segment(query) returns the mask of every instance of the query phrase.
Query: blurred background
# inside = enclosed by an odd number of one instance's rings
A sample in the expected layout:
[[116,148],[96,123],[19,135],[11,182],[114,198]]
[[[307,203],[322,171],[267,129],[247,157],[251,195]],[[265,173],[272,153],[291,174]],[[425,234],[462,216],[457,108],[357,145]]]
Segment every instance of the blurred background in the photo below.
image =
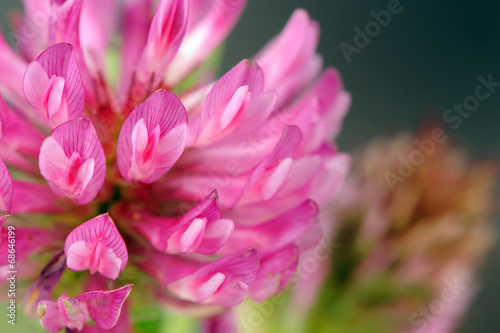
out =
[[[486,78],[491,74],[494,81],[500,81],[500,2],[492,0],[477,1],[427,0],[401,0],[400,13],[392,16],[390,23],[371,38],[369,44],[350,56],[349,63],[339,45],[344,42],[354,46],[355,27],[364,28],[373,18],[370,12],[386,9],[389,1],[307,0],[250,0],[247,9],[228,41],[224,61],[224,69],[229,69],[241,59],[251,57],[263,44],[280,31],[295,8],[303,7],[321,24],[321,38],[318,51],[323,55],[325,66],[334,66],[341,72],[346,89],[353,95],[353,103],[338,141],[341,151],[352,152],[377,137],[390,136],[405,130],[414,131],[425,123],[430,122],[444,129],[457,145],[464,148],[475,158],[490,158],[498,160],[500,156],[500,87],[488,99],[481,101],[478,108],[456,129],[451,128],[452,123],[443,123],[443,114],[456,103],[461,104],[467,96],[473,95],[480,75]],[[500,332],[500,317],[497,312],[500,307],[500,246],[496,245],[490,252],[480,272],[481,287],[467,315],[463,320],[459,332]],[[7,8],[21,7],[17,0],[1,0],[0,5],[2,30],[7,30]]]

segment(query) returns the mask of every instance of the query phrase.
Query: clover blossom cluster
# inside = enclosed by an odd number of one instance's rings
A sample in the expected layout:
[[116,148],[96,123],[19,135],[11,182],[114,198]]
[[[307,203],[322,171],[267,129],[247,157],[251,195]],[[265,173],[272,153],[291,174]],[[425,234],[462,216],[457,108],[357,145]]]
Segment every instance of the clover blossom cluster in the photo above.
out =
[[302,252],[313,247],[320,238],[321,208],[335,196],[349,167],[349,156],[338,151],[333,141],[351,101],[336,70],[329,68],[322,70],[322,59],[316,52],[320,29],[304,10],[296,10],[281,33],[250,60],[244,60],[217,79],[209,60],[226,38],[247,4],[245,0],[136,0],[114,1],[80,0],[24,0],[25,13],[13,17],[13,33],[6,35],[17,47],[16,52],[3,37],[0,41],[0,204],[2,213],[1,275],[8,271],[6,227],[15,226],[18,279],[30,282],[22,301],[25,312],[37,317],[47,332],[127,332],[133,327],[127,312],[137,302],[155,302],[171,310],[204,318],[205,331],[215,332],[237,327],[229,311],[248,297],[260,302],[283,290],[293,275]]

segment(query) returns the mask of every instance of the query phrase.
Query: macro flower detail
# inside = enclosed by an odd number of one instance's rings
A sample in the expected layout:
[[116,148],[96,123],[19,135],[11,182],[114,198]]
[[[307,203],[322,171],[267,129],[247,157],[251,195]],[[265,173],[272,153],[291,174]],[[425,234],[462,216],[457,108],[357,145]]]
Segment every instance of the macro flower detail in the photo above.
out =
[[193,252],[207,255],[217,252],[226,242],[234,228],[234,223],[231,219],[223,219],[217,205],[218,196],[216,191],[214,191],[186,214],[178,218],[158,217],[147,213],[143,213],[136,217],[137,223],[135,229],[147,239],[159,251],[171,254]]
[[162,0],[159,5],[151,22],[148,38],[141,57],[139,61],[136,77],[136,84],[148,85],[152,81],[154,86],[162,81],[166,69],[175,56],[181,44],[187,27],[188,11],[188,0]]
[[40,166],[40,170],[42,174],[56,194],[77,200],[78,204],[83,205],[93,200],[99,191],[104,181],[106,170],[105,158],[103,150],[95,131],[90,121],[83,119],[78,119],[66,122],[57,127],[47,139],[42,143],[39,160]]
[[73,120],[82,116],[84,104],[84,88],[73,48],[70,44],[64,43],[60,43],[49,48],[41,54],[37,59],[29,65],[24,76],[23,83],[24,94],[28,102],[38,113],[39,118],[48,126],[53,128],[69,120]]
[[55,333],[64,328],[82,330],[85,323],[90,319],[94,320],[98,327],[107,330],[113,327],[118,320],[124,302],[130,293],[133,285],[129,284],[118,289],[106,291],[90,291],[80,295],[75,298],[71,298],[65,295],[59,297],[57,301],[43,301],[38,304],[37,315],[42,326],[50,333]]
[[[15,226],[17,263],[24,298],[20,306],[49,332],[126,332],[141,331],[141,311],[179,314],[199,318],[204,331],[237,330],[232,309],[249,297],[261,302],[283,291],[291,281],[303,252],[313,248],[321,233],[319,221],[325,206],[337,194],[351,162],[348,155],[339,152],[334,142],[350,102],[350,95],[344,91],[339,73],[329,67],[322,72],[322,61],[317,52],[318,26],[303,9],[295,12],[283,31],[252,59],[244,59],[225,73],[218,74],[215,69],[220,47],[245,8],[245,0],[139,0],[113,1],[81,0],[51,1],[25,1],[25,13],[19,22],[28,22],[41,13],[51,14],[33,35],[25,36],[16,24],[20,54],[13,51],[4,40],[0,40],[0,159],[0,207],[2,218],[1,270],[7,271],[6,228]],[[4,68],[4,62],[12,63],[12,68]]]
[[283,290],[291,279],[297,267],[300,251],[295,245],[289,245],[275,252],[261,260],[259,273],[256,279],[257,281],[249,291],[251,298],[259,302],[265,301],[266,299],[275,294],[280,290]]
[[82,224],[72,231],[66,239],[64,247],[68,268],[72,270],[77,271],[89,269],[92,274],[98,272],[108,279],[115,280],[119,274],[125,267],[128,261],[128,255],[125,243],[108,214],[104,214]]
[[217,304],[227,307],[231,307],[241,303],[246,296],[250,287],[255,281],[257,275],[258,269],[259,256],[255,248],[248,248],[224,257],[205,266],[191,274],[173,283],[168,286],[169,290],[181,299],[206,304]]
[[188,135],[187,116],[184,107],[174,94],[159,90],[133,110],[124,123],[118,141],[117,163],[122,176],[128,180],[137,180],[146,183],[153,183],[165,174],[175,163],[181,155],[184,149]]
[[[262,93],[264,77],[261,70],[257,64],[247,60],[241,62],[216,82],[208,94],[195,132],[196,136],[193,141],[198,145],[206,145],[227,135],[237,129],[244,130],[249,127],[239,123],[245,120],[252,125],[258,124],[268,116],[274,105],[272,97],[265,100],[270,105],[266,105],[257,99]],[[260,121],[256,117],[261,117]]]

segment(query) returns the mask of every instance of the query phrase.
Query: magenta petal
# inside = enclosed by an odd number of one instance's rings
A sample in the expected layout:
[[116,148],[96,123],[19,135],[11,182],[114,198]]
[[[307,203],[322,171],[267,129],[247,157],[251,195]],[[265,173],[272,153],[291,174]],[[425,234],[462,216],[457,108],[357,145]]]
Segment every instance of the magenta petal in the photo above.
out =
[[85,313],[83,312],[77,299],[71,298],[67,296],[60,296],[57,302],[47,301],[41,301],[38,305],[37,316],[41,324],[48,332],[55,333],[66,327],[71,330],[76,328],[78,331],[82,330],[85,320]]
[[38,157],[41,143],[44,137],[31,123],[20,115],[13,112],[9,109],[0,95],[0,153],[5,163],[30,172],[35,172],[33,165],[29,159]]
[[172,283],[185,277],[193,273],[202,267],[204,263],[198,261],[191,257],[187,256],[183,257],[165,254],[157,251],[147,250],[143,247],[134,249],[135,254],[140,255],[142,260],[137,262],[137,266],[157,280],[161,286],[165,287]]
[[135,229],[150,241],[155,248],[160,251],[172,254],[180,253],[195,252],[206,255],[215,253],[223,246],[234,228],[234,224],[232,220],[222,218],[217,203],[218,196],[215,190],[213,192],[187,213],[180,218],[158,217],[147,214],[143,214]]
[[108,291],[92,291],[84,293],[77,297],[77,300],[87,304],[88,310],[90,316],[101,329],[111,329],[116,325],[122,309],[123,304],[130,293],[133,286],[133,284],[129,284],[117,289]]
[[188,13],[188,0],[162,0],[158,6],[150,26],[147,42],[137,68],[137,78],[140,82],[150,84],[152,76],[156,78],[153,82],[154,86],[162,82],[165,70],[175,56],[183,39],[186,30]]
[[267,120],[270,116],[274,108],[276,101],[277,97],[277,93],[274,91],[267,91],[257,96],[253,96],[248,106],[247,111],[245,117],[241,122],[236,130],[239,134],[248,133],[252,131]]
[[229,219],[224,219],[222,218],[207,223],[203,237],[200,244],[196,250],[197,253],[208,255],[217,252],[225,243],[234,229],[234,222]]
[[77,119],[65,123],[59,126],[52,132],[51,136],[44,140],[41,148],[39,161],[40,171],[51,187],[56,194],[74,199],[81,205],[88,203],[94,199],[103,185],[106,171],[106,163],[103,149],[94,128],[89,120],[83,119]]
[[256,60],[262,68],[266,79],[265,89],[276,89],[278,93],[278,104],[281,105],[289,99],[309,81],[315,77],[321,68],[321,60],[314,55],[319,38],[319,27],[317,22],[311,20],[307,12],[302,9],[297,9],[289,20],[282,32],[267,44],[261,52],[256,56]]
[[255,248],[247,248],[222,258],[211,263],[198,270],[194,273],[179,280],[173,283],[168,286],[169,290],[179,298],[189,301],[206,304],[216,304],[227,307],[235,306],[243,301],[256,278],[259,268],[259,255]]
[[307,230],[310,224],[316,217],[318,213],[318,207],[312,200],[306,200],[305,202],[275,218],[255,226],[239,226],[235,229],[225,245],[221,250],[222,253],[231,253],[236,250],[251,246],[257,246],[261,255],[266,255],[293,243],[298,238]]
[[[38,253],[54,244],[58,237],[54,234],[54,230],[31,227],[16,227],[15,230],[16,260],[20,261],[34,254]],[[8,260],[7,254],[8,252],[8,230],[4,227],[0,232],[0,265],[7,264]],[[4,222],[6,217],[4,216]]]
[[118,140],[117,151],[117,162],[121,175],[128,180],[136,180],[146,183],[153,183],[169,171],[183,153],[188,134],[187,117],[185,108],[174,94],[160,89],[133,110],[123,124]]
[[78,47],[79,43],[79,28],[81,11],[84,0],[56,0],[51,2],[51,25],[49,29],[49,45],[50,45],[64,41],[72,44]]
[[124,14],[122,32],[123,30],[123,41],[121,53],[122,60],[121,69],[120,100],[126,99],[132,84],[132,80],[136,70],[136,64],[138,63],[147,40],[148,31],[150,27],[152,6],[152,0],[127,0],[124,5]]
[[231,220],[222,218],[221,214],[218,207],[218,195],[215,190],[194,208],[183,216],[180,220],[181,224],[191,221],[197,218],[206,219],[206,224],[202,238],[195,252],[206,255],[215,253],[217,251],[223,246],[234,228],[234,222]]
[[97,76],[102,69],[106,55],[108,44],[112,36],[118,16],[114,15],[117,11],[118,3],[114,1],[84,0],[82,6],[79,27],[79,37],[80,45],[86,65],[92,75]]
[[127,310],[127,302],[125,302],[122,307],[120,314],[116,323],[111,329],[104,329],[97,326],[92,326],[88,325],[84,327],[84,329],[80,332],[85,333],[132,333],[132,327]]
[[39,55],[36,61],[31,63],[25,73],[23,80],[23,88],[26,99],[30,105],[40,113],[39,115],[44,123],[51,127],[55,127],[64,122],[81,117],[83,113],[84,103],[84,88],[80,72],[78,68],[75,52],[72,45],[65,43],[60,43],[50,47]]
[[196,143],[205,145],[232,132],[245,117],[252,96],[258,96],[262,91],[264,82],[264,78],[261,70],[256,63],[248,60],[243,60],[216,82],[208,94],[201,116]]
[[92,274],[97,271],[108,279],[115,280],[126,265],[128,261],[128,255],[125,243],[108,214],[103,214],[84,223],[72,231],[66,239],[64,249],[66,255],[68,268],[75,271],[79,271],[89,269]]
[[66,327],[66,325],[61,315],[59,307],[58,302],[50,301],[41,301],[38,306],[37,312],[37,316],[39,320],[41,325],[44,329],[50,333],[56,333]]
[[292,245],[277,251],[261,259],[261,263],[260,270],[255,283],[250,290],[250,297],[259,302],[261,302],[283,290],[293,276],[298,264],[299,252],[298,248]]
[[351,164],[351,156],[344,153],[328,153],[323,156],[320,172],[314,177],[310,197],[321,205],[326,204],[333,196],[337,195],[340,190],[349,171]]
[[180,81],[194,68],[205,60],[227,36],[239,18],[244,9],[247,2],[246,0],[215,0],[205,4],[195,3],[191,3],[188,21],[189,28],[180,47],[176,57],[169,67],[166,77],[167,85],[175,85]]
[[2,159],[0,157],[0,214],[9,214],[11,210],[12,204],[13,191],[12,180],[10,176],[9,172]]
[[42,66],[38,61],[33,61],[28,67],[25,74],[23,84],[24,93],[27,100],[29,104],[36,108],[41,108],[42,100],[46,89],[49,82],[49,77]]
[[68,328],[72,329],[76,328],[79,331],[81,331],[84,325],[85,321],[85,315],[77,299],[72,298],[65,296],[61,296],[58,300],[59,307],[62,317],[65,321]]
[[22,181],[14,180],[13,185],[12,213],[38,212],[51,213],[62,211],[61,210],[57,203],[57,197],[48,186],[42,184]]

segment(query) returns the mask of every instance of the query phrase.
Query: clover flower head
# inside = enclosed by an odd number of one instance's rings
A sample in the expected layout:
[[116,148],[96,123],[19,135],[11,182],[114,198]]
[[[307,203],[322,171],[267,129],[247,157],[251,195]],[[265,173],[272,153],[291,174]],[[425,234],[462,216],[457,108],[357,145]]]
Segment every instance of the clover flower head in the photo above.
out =
[[[26,313],[36,315],[46,331],[123,332],[132,330],[127,310],[145,302],[161,304],[170,310],[204,317],[207,331],[232,322],[230,310],[248,296],[262,301],[284,289],[295,271],[300,253],[307,248],[301,240],[318,234],[317,214],[336,193],[349,167],[349,156],[339,152],[333,142],[351,101],[336,70],[329,68],[322,72],[322,59],[316,52],[319,28],[303,9],[295,11],[283,31],[251,59],[242,61],[220,77],[215,76],[210,60],[239,18],[245,6],[245,0],[136,0],[114,1],[80,0],[25,0],[25,14],[17,16],[11,36],[17,47],[16,52],[0,37],[0,174],[0,208],[2,212],[2,250],[5,254],[7,225],[16,227],[16,264],[23,267],[17,278],[32,282],[22,302]],[[28,25],[37,25],[32,34],[22,33]],[[3,272],[8,268],[7,255],[2,255]],[[69,295],[53,295],[56,288]]]

